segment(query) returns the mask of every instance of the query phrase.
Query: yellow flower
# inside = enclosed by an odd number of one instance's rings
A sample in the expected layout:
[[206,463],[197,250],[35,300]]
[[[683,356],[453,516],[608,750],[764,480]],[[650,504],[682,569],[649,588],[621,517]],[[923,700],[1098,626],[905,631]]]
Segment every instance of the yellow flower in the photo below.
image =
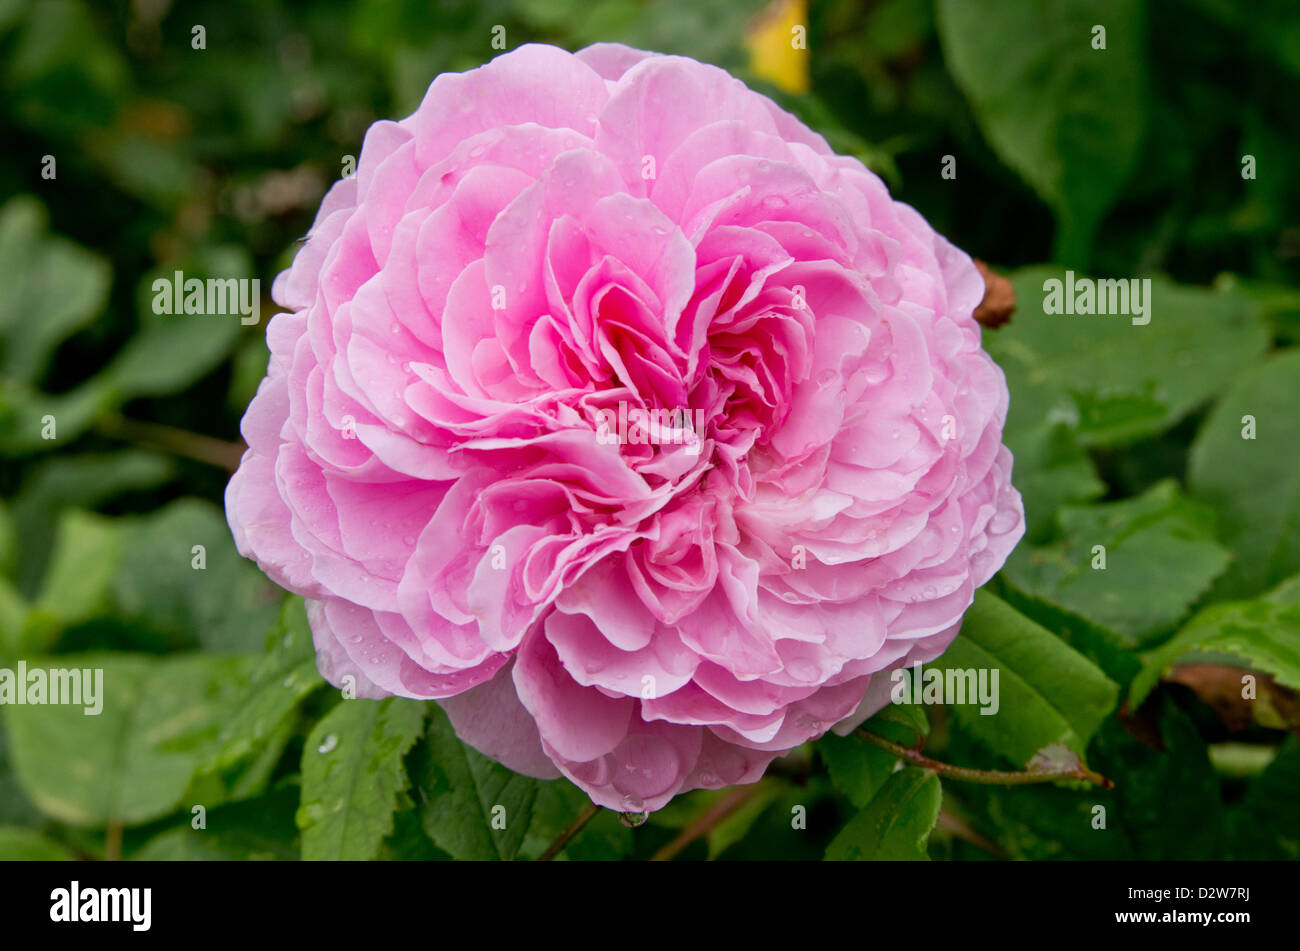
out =
[[757,19],[747,35],[745,45],[750,57],[750,68],[756,76],[770,81],[783,90],[793,93],[807,93],[810,88],[807,43],[807,13],[806,0],[774,0]]

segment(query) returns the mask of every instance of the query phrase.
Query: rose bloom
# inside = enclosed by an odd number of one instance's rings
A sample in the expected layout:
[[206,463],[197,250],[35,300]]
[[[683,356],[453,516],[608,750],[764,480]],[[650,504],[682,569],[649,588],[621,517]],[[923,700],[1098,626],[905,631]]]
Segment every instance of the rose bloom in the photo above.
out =
[[467,73],[439,75],[413,116],[369,128],[354,176],[334,184],[291,268],[275,280],[268,374],[241,425],[249,448],[226,493],[228,518],[239,549],[282,586],[305,597],[322,675],[337,686],[350,676],[359,696],[437,699],[464,741],[516,771],[538,777],[567,776],[600,805],[623,811],[655,810],[683,791],[756,781],[772,759],[832,728],[845,733],[888,701],[890,668],[936,658],[954,638],[975,590],[997,571],[1023,531],[1023,511],[1001,435],[1009,394],[972,317],[985,286],[974,265],[862,165],[720,68],[603,43],[576,53],[530,44]]

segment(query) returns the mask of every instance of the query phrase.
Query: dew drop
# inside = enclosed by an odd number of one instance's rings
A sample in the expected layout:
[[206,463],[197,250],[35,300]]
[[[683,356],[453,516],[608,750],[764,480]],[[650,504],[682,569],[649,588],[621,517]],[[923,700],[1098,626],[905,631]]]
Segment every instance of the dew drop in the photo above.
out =
[[888,374],[886,367],[882,364],[876,363],[867,366],[864,370],[864,377],[868,385],[874,386],[884,381]]
[[338,746],[338,738],[336,734],[327,734],[318,747],[318,753],[323,754],[327,754],[333,751]]
[[[648,814],[637,800],[632,800],[637,803],[636,811],[627,811],[620,814],[620,822],[625,826],[629,828],[636,828],[644,824],[648,818]],[[624,804],[627,805],[629,797],[625,797]]]
[[988,527],[990,532],[994,534],[1002,534],[1010,530],[1015,526],[1017,519],[1017,514],[1011,510],[1001,510],[991,520]]

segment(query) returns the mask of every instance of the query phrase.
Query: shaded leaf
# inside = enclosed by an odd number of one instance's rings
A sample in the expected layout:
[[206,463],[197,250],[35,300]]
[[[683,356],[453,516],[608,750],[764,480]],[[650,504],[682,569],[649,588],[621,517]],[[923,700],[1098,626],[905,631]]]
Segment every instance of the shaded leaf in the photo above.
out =
[[87,716],[82,705],[6,705],[2,708],[16,774],[27,796],[45,815],[73,825],[100,826],[117,821],[131,826],[167,815],[178,806],[200,764],[205,760],[223,722],[232,714],[252,662],[242,657],[180,656],[161,659],[126,654],[68,655],[28,661],[28,668],[102,669],[102,712]]
[[[1147,111],[1144,5],[1138,0],[1026,0],[1015,4],[992,0],[939,0],[937,7],[939,32],[948,68],[973,107],[984,134],[1003,161],[1022,175],[1057,213],[1058,225],[1056,258],[1078,266],[1086,264],[1095,229],[1133,169],[1143,137]],[[1106,25],[1106,49],[1093,49],[1093,25]]]
[[928,670],[985,670],[998,672],[997,711],[982,715],[980,705],[970,702],[949,706],[956,720],[976,738],[1021,767],[1043,747],[1060,743],[1081,754],[1101,722],[1115,707],[1119,688],[1092,663],[1058,638],[987,591],[979,590],[965,616],[959,636],[942,656],[928,665]]
[[1213,511],[1181,495],[1173,481],[1167,481],[1132,499],[1086,506],[1064,506],[1057,515],[1063,539],[1053,545],[1036,548],[1021,545],[1008,560],[1004,570],[1011,582],[1034,596],[1059,605],[1120,635],[1132,645],[1175,624],[1227,566],[1231,555],[1215,540]]
[[421,766],[415,773],[424,801],[422,809],[424,828],[437,845],[457,859],[485,860],[510,860],[516,856],[530,825],[532,805],[537,794],[538,781],[514,773],[460,741],[445,714],[436,706],[432,709]]
[[[1300,388],[1300,351],[1289,351],[1273,358],[1253,372],[1243,375],[1214,408],[1194,441],[1189,459],[1188,482],[1193,492],[1216,507],[1223,514],[1219,527],[1236,560],[1219,590],[1228,597],[1253,594],[1300,570],[1300,414],[1296,410],[1296,395]],[[1247,415],[1254,420],[1254,439],[1243,438]]]
[[393,831],[393,818],[399,799],[409,782],[403,758],[424,731],[425,706],[417,701],[393,697],[382,701],[355,699],[341,702],[311,730],[302,753],[302,802],[295,818],[302,833],[302,857],[307,860],[363,860],[375,858],[385,837]]
[[827,848],[826,859],[834,861],[849,860],[928,860],[926,848],[930,832],[937,821],[942,799],[939,779],[931,773],[912,767],[908,767],[892,775],[867,806],[840,831]]

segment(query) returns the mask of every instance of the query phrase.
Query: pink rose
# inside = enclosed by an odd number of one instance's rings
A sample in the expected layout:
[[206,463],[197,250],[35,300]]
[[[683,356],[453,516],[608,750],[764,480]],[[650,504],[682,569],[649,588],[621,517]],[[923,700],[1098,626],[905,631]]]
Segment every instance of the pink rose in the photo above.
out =
[[239,548],[281,585],[306,597],[322,674],[336,685],[350,674],[362,695],[438,699],[464,741],[522,774],[569,777],[601,805],[624,811],[656,810],[681,791],[755,781],[773,758],[837,725],[846,732],[887,700],[889,668],[938,656],[954,637],[975,590],[996,572],[1022,533],[1022,509],[1001,435],[1008,399],[1003,374],[984,352],[973,313],[985,286],[974,265],[856,160],[834,154],[822,138],[722,69],[603,43],[578,53],[527,45],[468,73],[440,75],[413,116],[369,129],[355,175],[330,189],[304,247],[273,289],[285,312],[269,323],[270,370],[242,424],[249,448],[226,493],[228,517]]

